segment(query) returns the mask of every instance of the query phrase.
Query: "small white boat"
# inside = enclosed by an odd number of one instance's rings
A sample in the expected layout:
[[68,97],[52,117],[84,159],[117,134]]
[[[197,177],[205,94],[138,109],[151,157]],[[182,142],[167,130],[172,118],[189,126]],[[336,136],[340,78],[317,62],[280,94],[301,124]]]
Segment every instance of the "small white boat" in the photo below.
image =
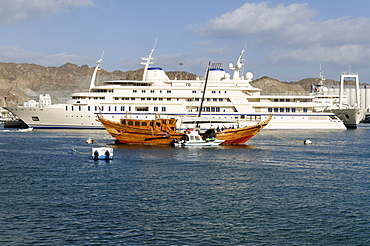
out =
[[176,140],[169,145],[171,145],[175,147],[204,147],[217,146],[221,144],[225,140],[217,140],[216,138],[212,137],[204,139],[200,136],[199,131],[198,129],[187,129],[185,134],[180,142],[176,141]]
[[112,160],[113,158],[113,148],[106,148],[102,147],[100,148],[93,148],[92,151],[92,159],[95,160]]

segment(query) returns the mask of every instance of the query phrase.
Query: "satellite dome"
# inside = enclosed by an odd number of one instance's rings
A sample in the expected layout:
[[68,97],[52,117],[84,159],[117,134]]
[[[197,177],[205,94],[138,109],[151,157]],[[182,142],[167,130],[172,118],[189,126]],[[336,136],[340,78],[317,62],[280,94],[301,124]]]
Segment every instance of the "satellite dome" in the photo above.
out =
[[253,78],[253,73],[252,72],[248,72],[245,74],[245,78],[248,80],[252,80]]

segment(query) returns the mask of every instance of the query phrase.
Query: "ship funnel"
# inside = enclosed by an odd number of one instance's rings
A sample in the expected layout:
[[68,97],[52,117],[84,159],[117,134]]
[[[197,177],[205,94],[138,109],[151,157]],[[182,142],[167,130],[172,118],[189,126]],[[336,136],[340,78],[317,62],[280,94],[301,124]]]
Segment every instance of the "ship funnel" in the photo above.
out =
[[166,81],[170,79],[168,77],[162,68],[156,67],[152,67],[147,69],[146,76],[144,80],[147,81]]

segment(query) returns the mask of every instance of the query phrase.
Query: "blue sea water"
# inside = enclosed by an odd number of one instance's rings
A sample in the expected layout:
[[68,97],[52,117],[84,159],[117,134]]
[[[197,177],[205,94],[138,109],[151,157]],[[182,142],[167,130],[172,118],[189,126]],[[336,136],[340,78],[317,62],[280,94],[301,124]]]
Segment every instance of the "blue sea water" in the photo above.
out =
[[[370,245],[370,156],[369,149],[370,125],[361,125],[358,129],[343,131],[274,131],[264,130],[249,141],[247,146],[230,146],[211,148],[182,148],[114,145],[114,140],[104,131],[74,130],[36,130],[29,132],[0,131],[0,245]],[[109,146],[114,148],[113,161],[91,161],[91,148]],[[313,145],[304,145],[300,140],[310,139]],[[93,145],[84,143],[89,138],[96,140]],[[77,151],[70,155],[72,149]]]

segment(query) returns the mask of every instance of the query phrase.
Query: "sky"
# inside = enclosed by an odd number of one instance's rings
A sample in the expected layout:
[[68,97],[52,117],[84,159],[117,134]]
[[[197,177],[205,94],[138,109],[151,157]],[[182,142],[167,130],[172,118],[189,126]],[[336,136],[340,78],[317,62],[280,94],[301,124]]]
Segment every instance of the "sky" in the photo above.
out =
[[0,0],[0,62],[31,63],[46,66],[61,66],[68,62],[93,67],[104,51],[102,68],[108,71],[120,70],[125,71],[141,69],[140,58],[146,57],[154,47],[154,66],[162,67],[166,71],[185,71],[204,76],[208,62],[221,63],[228,73],[228,63],[235,63],[242,49],[244,48],[244,73],[249,71],[253,73],[255,79],[267,76],[283,81],[296,81],[306,78],[319,77],[320,65],[325,78],[339,80],[341,72],[359,73],[360,82],[370,83],[370,1],[366,0],[343,1],[333,0],[288,0],[266,1],[228,0],[190,0],[184,1],[166,0],[12,0]]

